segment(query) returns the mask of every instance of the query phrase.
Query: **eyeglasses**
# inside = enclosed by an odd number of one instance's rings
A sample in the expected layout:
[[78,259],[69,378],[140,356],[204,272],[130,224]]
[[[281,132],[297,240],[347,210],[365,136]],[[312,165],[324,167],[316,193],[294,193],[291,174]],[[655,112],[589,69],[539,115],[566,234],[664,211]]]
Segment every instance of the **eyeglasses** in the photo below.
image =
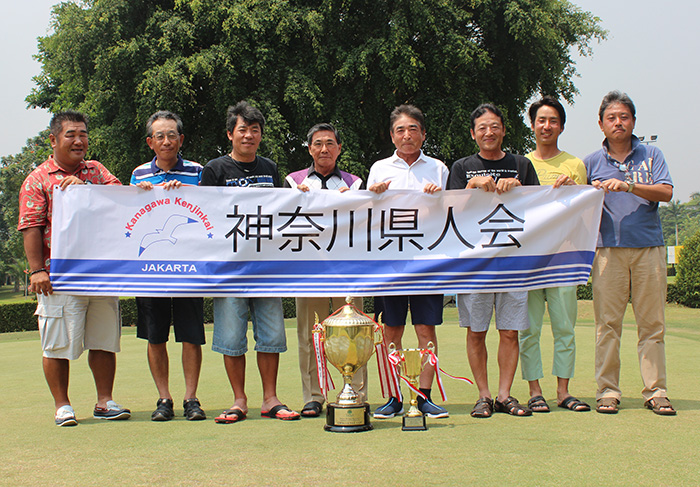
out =
[[163,142],[166,138],[170,141],[175,141],[179,138],[179,134],[173,131],[166,133],[158,132],[152,135],[151,138],[158,142]]

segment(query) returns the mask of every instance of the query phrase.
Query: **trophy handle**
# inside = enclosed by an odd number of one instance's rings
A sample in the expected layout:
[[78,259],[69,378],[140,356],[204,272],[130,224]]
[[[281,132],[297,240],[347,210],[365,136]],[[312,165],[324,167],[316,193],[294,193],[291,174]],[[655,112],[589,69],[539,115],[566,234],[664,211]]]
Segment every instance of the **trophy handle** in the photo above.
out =
[[379,312],[378,321],[374,329],[374,341],[375,345],[383,343],[384,339],[384,326],[381,320],[383,312]]
[[314,318],[315,316],[314,323],[312,333],[317,333],[321,334],[320,339],[322,342],[325,341],[325,328],[322,323],[319,323],[319,319],[318,315],[315,311],[314,314]]

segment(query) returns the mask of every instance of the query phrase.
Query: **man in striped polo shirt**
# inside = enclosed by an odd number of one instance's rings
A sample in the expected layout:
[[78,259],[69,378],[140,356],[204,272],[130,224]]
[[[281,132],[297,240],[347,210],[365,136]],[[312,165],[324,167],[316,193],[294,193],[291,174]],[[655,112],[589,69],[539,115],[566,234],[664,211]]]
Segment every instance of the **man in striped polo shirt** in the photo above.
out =
[[[152,421],[168,421],[174,417],[173,401],[169,388],[169,361],[167,346],[170,325],[172,321],[176,341],[182,343],[182,361],[185,380],[184,415],[188,420],[204,420],[206,416],[196,396],[202,358],[201,346],[205,343],[203,320],[203,298],[189,297],[137,297],[137,337],[149,340],[147,351],[149,366],[159,394],[157,408],[152,414]],[[168,111],[158,111],[149,118],[146,126],[147,132],[146,142],[155,153],[153,160],[137,167],[132,173],[131,184],[148,191],[155,186],[162,186],[167,190],[175,189],[184,185],[199,185],[203,167],[195,162],[184,160],[179,153],[184,139],[182,120],[175,114]]]

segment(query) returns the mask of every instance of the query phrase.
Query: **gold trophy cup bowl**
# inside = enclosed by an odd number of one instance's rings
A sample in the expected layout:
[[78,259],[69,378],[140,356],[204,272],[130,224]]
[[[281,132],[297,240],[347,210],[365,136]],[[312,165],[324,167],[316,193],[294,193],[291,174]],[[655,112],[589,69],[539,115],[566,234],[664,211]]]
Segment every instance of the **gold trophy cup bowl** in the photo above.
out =
[[335,402],[328,404],[325,430],[336,432],[355,432],[371,430],[372,426],[369,419],[369,406],[352,387],[353,377],[357,370],[368,362],[375,350],[375,344],[381,342],[381,325],[378,325],[352,305],[352,298],[348,297],[345,305],[326,319],[321,325],[326,359],[339,370],[343,377],[344,385]]
[[[400,363],[401,374],[417,389],[419,388],[419,378],[422,372],[426,362],[425,351],[430,350],[434,350],[434,344],[430,341],[425,349],[396,349],[393,343],[388,347],[390,352],[396,351],[401,355],[402,359]],[[423,431],[427,430],[425,415],[417,408],[417,394],[412,388],[410,392],[411,397],[409,410],[403,415],[402,431]]]

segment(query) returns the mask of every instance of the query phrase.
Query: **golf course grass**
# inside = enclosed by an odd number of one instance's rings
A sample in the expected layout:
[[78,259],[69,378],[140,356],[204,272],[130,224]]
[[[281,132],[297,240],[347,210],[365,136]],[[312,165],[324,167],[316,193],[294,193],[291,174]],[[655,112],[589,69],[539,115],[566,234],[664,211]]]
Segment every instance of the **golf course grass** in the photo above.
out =
[[[555,380],[550,374],[552,346],[550,328],[545,324],[542,343],[545,375],[542,385],[553,412],[520,419],[500,413],[489,419],[474,419],[468,415],[477,397],[476,387],[446,378],[448,419],[428,420],[428,432],[401,432],[401,419],[373,420],[374,431],[350,434],[324,432],[324,417],[290,422],[260,418],[261,388],[253,351],[248,354],[247,387],[250,411],[247,420],[231,425],[214,424],[213,418],[232,403],[232,393],[225,374],[221,355],[210,350],[211,324],[207,328],[207,340],[198,395],[209,418],[205,421],[189,422],[182,417],[183,378],[179,362],[180,346],[171,341],[169,348],[171,356],[171,389],[176,400],[176,419],[162,424],[149,420],[158,396],[147,366],[145,341],[135,338],[135,328],[124,328],[114,393],[115,400],[133,410],[131,420],[114,422],[92,419],[94,387],[85,355],[72,364],[70,394],[80,425],[60,429],[53,424],[53,403],[42,373],[38,332],[0,334],[0,382],[4,388],[0,408],[1,425],[0,485],[346,485],[636,485],[653,482],[671,486],[700,485],[699,447],[700,441],[700,311],[672,305],[667,306],[667,360],[669,395],[679,414],[675,417],[659,417],[643,407],[633,314],[629,308],[622,337],[621,411],[616,415],[571,412],[556,407]],[[594,406],[594,332],[591,301],[580,301],[577,329],[577,365],[570,392]],[[458,327],[456,309],[446,308],[444,324],[438,329],[441,365],[448,373],[471,377],[465,351],[465,330]],[[288,352],[281,355],[278,389],[280,399],[298,411],[302,405],[294,320],[287,320]],[[497,384],[497,332],[489,332],[490,374],[492,392]],[[373,408],[383,404],[374,360],[370,359],[370,402]],[[522,402],[528,401],[527,387],[518,370],[512,392]],[[414,332],[408,327],[404,346],[416,345]],[[333,379],[340,384],[340,374],[333,368]]]

